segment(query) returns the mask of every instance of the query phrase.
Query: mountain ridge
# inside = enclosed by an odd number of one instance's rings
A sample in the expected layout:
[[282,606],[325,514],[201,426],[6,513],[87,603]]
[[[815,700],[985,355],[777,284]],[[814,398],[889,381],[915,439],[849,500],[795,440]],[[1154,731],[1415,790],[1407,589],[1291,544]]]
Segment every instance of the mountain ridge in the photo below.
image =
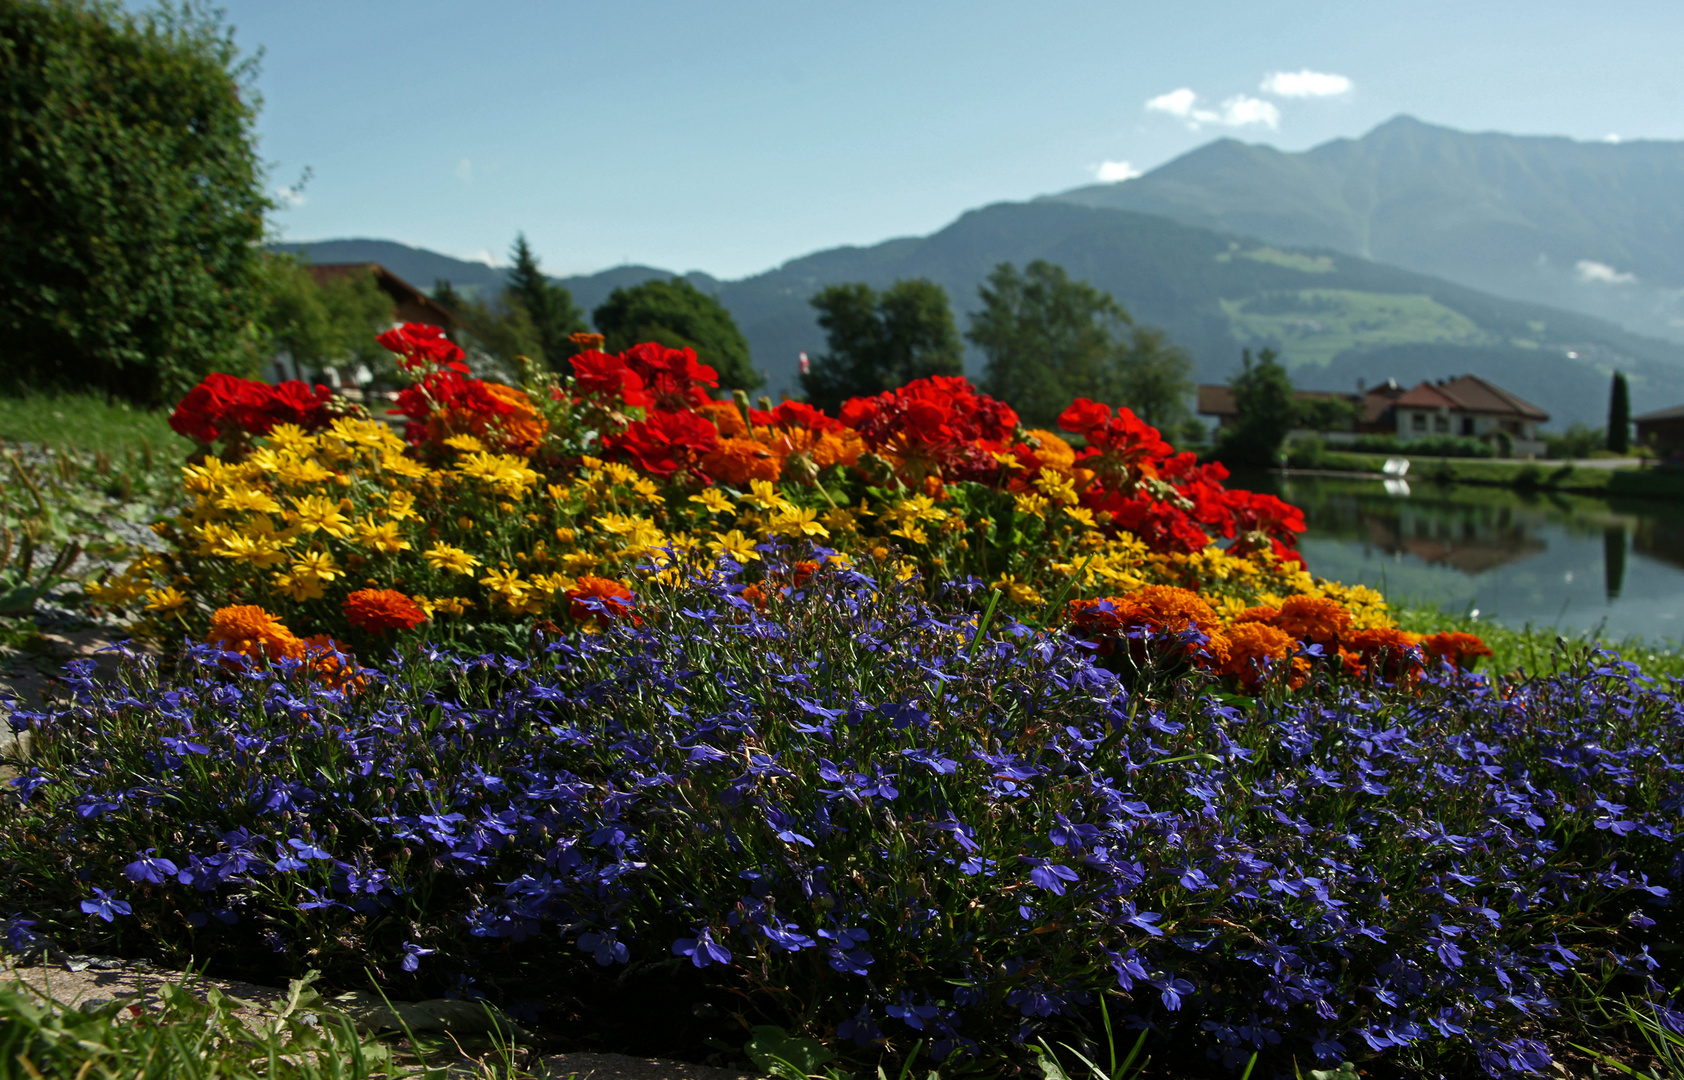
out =
[[1684,342],[1684,141],[1585,142],[1560,136],[1519,136],[1498,132],[1469,133],[1398,115],[1358,138],[1338,138],[1297,153],[1228,138],[1211,141],[1131,181],[1082,186],[1042,199],[1168,216],[1185,224],[1254,236],[1276,244],[1326,247],[1436,276],[1511,298],[1538,301],[1618,322],[1633,331]]

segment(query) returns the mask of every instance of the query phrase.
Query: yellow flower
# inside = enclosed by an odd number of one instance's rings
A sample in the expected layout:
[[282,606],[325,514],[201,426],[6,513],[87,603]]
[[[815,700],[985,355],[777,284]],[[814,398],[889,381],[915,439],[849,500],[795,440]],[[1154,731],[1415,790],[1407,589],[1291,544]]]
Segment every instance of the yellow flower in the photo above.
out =
[[1010,600],[1017,603],[1038,605],[1045,602],[1043,597],[1038,592],[1028,585],[1017,581],[1015,575],[1004,574],[992,586],[993,590],[1003,591]]
[[219,509],[256,513],[279,513],[283,507],[267,492],[260,489],[241,486],[228,489],[217,500],[216,504]]
[[1091,510],[1076,506],[1065,506],[1063,510],[1066,515],[1085,527],[1091,529],[1097,527]]
[[632,483],[633,491],[639,496],[651,502],[658,504],[664,503],[664,497],[660,495],[654,483],[646,478],[640,477]]
[[472,606],[472,601],[466,598],[452,596],[425,601],[418,597],[414,598],[425,607],[429,608],[429,615],[436,612],[459,616]]
[[1018,513],[1030,515],[1044,519],[1044,514],[1049,505],[1048,500],[1040,495],[1029,493],[1016,495],[1015,506]]
[[744,563],[760,559],[760,553],[756,551],[754,541],[746,536],[739,530],[734,529],[722,534],[716,534],[714,539],[708,542],[708,547],[718,556],[728,555],[737,562]]
[[162,613],[172,612],[188,604],[188,597],[173,587],[149,589],[145,594],[145,609]]
[[1073,505],[1078,501],[1072,482],[1069,477],[1044,467],[1039,472],[1033,484],[1051,500]]
[[352,530],[351,524],[340,510],[339,503],[320,496],[293,497],[298,526],[307,534],[322,530],[333,536],[343,538],[349,536]]
[[732,502],[716,488],[710,486],[700,494],[690,496],[688,501],[700,504],[709,514],[728,512],[734,508]]
[[914,521],[905,523],[891,532],[891,535],[901,537],[918,544],[923,545],[928,543],[928,539],[923,527]]
[[750,482],[751,493],[744,498],[763,510],[778,511],[791,504],[776,488],[772,482],[753,478]]
[[289,451],[300,456],[305,456],[316,448],[317,440],[300,426],[293,424],[280,424],[271,429],[267,437],[270,447],[280,451]]
[[381,469],[386,472],[402,478],[417,479],[426,478],[431,473],[428,468],[415,460],[397,452],[382,454],[380,465]]
[[809,508],[801,508],[791,504],[787,504],[770,522],[770,531],[793,536],[812,536],[829,537],[829,532],[817,519],[818,515],[816,510]]
[[317,578],[324,581],[331,581],[343,576],[343,571],[336,565],[330,552],[306,552],[299,555],[292,563],[291,570],[295,576]]
[[291,486],[299,486],[317,484],[333,478],[335,474],[330,470],[322,466],[312,458],[300,458],[290,453],[282,454],[277,469],[277,478],[281,483]]
[[213,554],[239,561],[248,562],[262,570],[285,561],[287,557],[269,537],[234,533],[222,537],[219,546]]
[[406,491],[392,491],[386,495],[386,514],[395,520],[419,519],[419,516],[414,509],[414,495]]
[[573,551],[563,555],[560,560],[565,569],[570,573],[581,575],[593,570],[602,560],[596,555],[586,552]]
[[379,552],[391,554],[410,549],[410,543],[398,534],[399,523],[395,521],[377,523],[371,515],[366,515],[356,524],[356,529],[358,542]]
[[1008,452],[990,451],[990,454],[997,464],[1007,468],[1020,470],[1025,468],[1024,464],[1015,455]]
[[828,528],[838,533],[851,533],[856,529],[855,514],[849,510],[840,507],[830,509],[824,514],[823,519]]
[[136,568],[132,566],[122,574],[109,576],[103,581],[91,581],[84,583],[84,593],[98,603],[123,605],[150,592],[150,582],[144,573],[137,573]]
[[464,452],[475,453],[484,453],[488,449],[480,440],[469,434],[458,434],[450,437],[443,441],[445,446]]
[[403,450],[403,443],[386,424],[376,420],[351,417],[342,417],[333,421],[328,430],[327,435],[354,446],[365,446],[381,450],[399,451]]
[[459,574],[470,574],[479,564],[479,559],[465,550],[443,543],[435,545],[423,553],[423,557],[434,570],[443,570]]
[[295,602],[300,602],[316,599],[321,599],[324,595],[320,578],[313,576],[301,576],[285,572],[277,572],[272,579],[273,587]]
[[484,482],[506,497],[516,499],[524,497],[529,487],[539,480],[538,474],[526,466],[525,459],[510,455],[495,455],[483,453],[470,453],[456,466],[456,471],[461,475]]
[[635,470],[621,463],[615,462],[602,464],[600,471],[614,483],[625,484],[633,484],[639,477]]

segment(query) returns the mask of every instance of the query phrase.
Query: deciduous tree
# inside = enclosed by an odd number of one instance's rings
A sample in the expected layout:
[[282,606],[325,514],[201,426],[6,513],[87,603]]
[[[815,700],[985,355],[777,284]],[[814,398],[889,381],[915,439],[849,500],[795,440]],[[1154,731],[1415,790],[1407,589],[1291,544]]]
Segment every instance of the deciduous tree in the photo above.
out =
[[1266,468],[1276,464],[1280,449],[1295,420],[1294,393],[1290,377],[1272,349],[1264,348],[1254,360],[1249,349],[1243,351],[1243,371],[1230,381],[1238,414],[1234,425],[1219,435],[1216,456],[1230,467]]
[[753,369],[747,340],[721,302],[682,279],[653,279],[631,287],[618,288],[591,314],[594,325],[606,337],[606,350],[616,353],[641,342],[654,341],[672,348],[694,348],[699,361],[716,369],[722,387],[750,390],[764,382],[764,376]]
[[1606,447],[1609,451],[1624,455],[1630,447],[1631,415],[1629,388],[1623,372],[1616,371],[1612,377]]
[[880,293],[863,283],[828,286],[809,301],[819,312],[818,323],[826,331],[828,353],[813,360],[802,381],[809,403],[833,413],[850,397],[874,395],[932,375],[962,374],[962,346],[945,289],[928,279],[907,279],[898,281]]
[[998,264],[979,291],[984,308],[972,315],[967,337],[988,357],[983,382],[987,393],[1011,404],[1028,426],[1052,428],[1059,414],[1075,396],[1100,399],[1120,391],[1112,376],[1120,331],[1133,322],[1113,297],[1085,282],[1071,280],[1063,268],[1037,259],[1020,272],[1009,263]]

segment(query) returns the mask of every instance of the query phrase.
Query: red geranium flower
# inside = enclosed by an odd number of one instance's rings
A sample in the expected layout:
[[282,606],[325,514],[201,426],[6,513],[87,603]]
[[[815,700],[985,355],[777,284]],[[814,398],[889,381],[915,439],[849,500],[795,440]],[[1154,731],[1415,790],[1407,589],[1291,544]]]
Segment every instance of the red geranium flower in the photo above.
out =
[[1063,430],[1085,436],[1091,429],[1104,425],[1111,417],[1111,410],[1108,405],[1083,398],[1078,398],[1061,413],[1057,420],[1058,426]]
[[220,373],[212,373],[182,399],[169,419],[170,426],[179,433],[209,443],[238,430],[263,436],[279,423],[295,423],[311,431],[325,426],[329,419],[326,408],[332,392],[325,386],[310,387],[296,379],[274,386]]
[[619,397],[627,406],[645,406],[651,403],[646,393],[643,378],[620,357],[593,350],[588,350],[569,358],[575,374],[575,384],[582,392],[599,394],[610,397]]
[[469,374],[469,369],[463,362],[466,354],[460,347],[446,338],[441,328],[417,323],[407,323],[378,336],[377,341],[385,348],[401,357],[400,362],[404,367],[413,370],[432,365],[440,365],[463,374]]
[[393,629],[410,630],[427,620],[426,612],[407,595],[393,589],[365,589],[351,593],[344,602],[343,609],[351,625],[375,634],[380,634]]
[[718,387],[718,374],[712,367],[699,363],[693,349],[672,349],[657,343],[650,342],[633,346],[622,354],[623,362],[641,377],[645,388],[653,400],[653,407],[665,411],[689,409],[710,399],[708,388]]
[[714,449],[718,441],[718,431],[712,422],[695,412],[674,412],[655,410],[645,420],[632,422],[623,434],[607,441],[611,450],[630,458],[645,472],[664,479],[693,464]]

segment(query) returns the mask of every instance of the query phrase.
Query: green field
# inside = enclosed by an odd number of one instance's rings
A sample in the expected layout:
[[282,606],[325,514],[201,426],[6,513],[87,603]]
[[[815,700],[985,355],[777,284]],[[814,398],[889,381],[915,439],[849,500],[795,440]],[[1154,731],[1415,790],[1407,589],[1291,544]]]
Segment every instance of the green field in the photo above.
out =
[[[1468,345],[1488,343],[1491,339],[1473,320],[1426,295],[1382,294],[1342,289],[1305,289],[1294,292],[1282,291],[1239,300],[1220,301],[1235,338],[1254,347],[1269,346],[1279,350],[1290,367],[1323,366],[1345,350],[1409,344],[1438,343]],[[1247,257],[1278,264],[1281,260],[1262,257],[1262,252],[1248,252]],[[1293,268],[1316,273],[1316,269],[1295,264]]]

